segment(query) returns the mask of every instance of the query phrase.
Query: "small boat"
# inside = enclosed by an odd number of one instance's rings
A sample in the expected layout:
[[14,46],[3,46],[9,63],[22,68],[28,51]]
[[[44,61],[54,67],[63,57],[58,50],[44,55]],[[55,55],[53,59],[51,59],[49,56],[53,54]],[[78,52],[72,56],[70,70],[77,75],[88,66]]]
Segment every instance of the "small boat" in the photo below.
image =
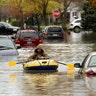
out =
[[56,61],[47,59],[48,60],[45,59],[43,60],[36,60],[28,62],[23,65],[24,70],[44,70],[42,71],[46,70],[44,71],[51,70],[57,70],[58,66],[58,63]]

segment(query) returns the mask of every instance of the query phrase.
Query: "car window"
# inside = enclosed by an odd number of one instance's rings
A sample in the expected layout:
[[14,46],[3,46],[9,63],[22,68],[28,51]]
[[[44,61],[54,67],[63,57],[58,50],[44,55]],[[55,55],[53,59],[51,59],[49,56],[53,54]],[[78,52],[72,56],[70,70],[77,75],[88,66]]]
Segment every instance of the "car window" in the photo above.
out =
[[12,27],[10,24],[6,23],[1,23],[6,27]]
[[0,27],[3,27],[3,24],[0,23]]
[[90,59],[88,66],[91,67],[96,67],[96,55],[93,55]]
[[82,20],[78,20],[74,23],[80,23],[81,21]]
[[0,50],[3,49],[10,49],[8,48],[13,49],[15,48],[14,43],[10,40],[12,39],[2,38],[4,39],[0,39]]
[[62,32],[62,28],[58,27],[49,27],[48,30],[48,32]]
[[39,37],[37,33],[35,32],[23,32],[20,34],[20,38],[38,38]]

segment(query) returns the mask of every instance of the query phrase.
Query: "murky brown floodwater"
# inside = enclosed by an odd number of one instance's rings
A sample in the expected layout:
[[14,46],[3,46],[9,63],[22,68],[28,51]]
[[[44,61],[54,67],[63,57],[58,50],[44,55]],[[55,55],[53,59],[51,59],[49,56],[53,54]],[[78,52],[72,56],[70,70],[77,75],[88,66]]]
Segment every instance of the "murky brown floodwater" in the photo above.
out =
[[[7,60],[5,63],[4,59],[7,57],[3,57],[3,58],[0,63],[0,96],[96,96],[96,77],[87,77],[85,74],[81,75],[76,72],[76,70],[76,68],[74,73],[74,70],[73,70],[68,69],[65,65],[59,65],[58,70],[57,72],[49,73],[27,73],[23,71],[22,63],[13,67],[11,67],[9,66]],[[82,61],[87,54],[92,51],[95,50],[95,41],[96,41],[93,37],[95,36],[89,33],[85,33],[87,34],[86,36],[83,32],[81,33],[76,33],[72,32],[70,36],[65,40],[65,39],[60,41],[58,40],[44,40],[44,45],[43,43],[44,48],[49,55],[52,59],[60,61],[65,63],[69,63],[82,62]],[[19,59],[24,61],[25,60],[26,60],[29,55],[33,52],[33,49],[31,48],[21,48],[23,49],[18,49],[19,55]],[[13,57],[12,61],[14,59]]]

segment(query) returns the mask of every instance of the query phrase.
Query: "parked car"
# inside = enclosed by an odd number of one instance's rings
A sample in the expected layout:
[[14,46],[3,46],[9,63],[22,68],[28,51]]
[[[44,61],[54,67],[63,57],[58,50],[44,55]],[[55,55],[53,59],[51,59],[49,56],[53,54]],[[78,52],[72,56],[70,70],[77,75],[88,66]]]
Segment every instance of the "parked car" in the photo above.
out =
[[17,44],[17,46],[26,47],[30,47],[28,46],[33,47],[34,47],[38,45],[43,43],[43,41],[39,34],[36,30],[32,30],[28,29],[29,30],[25,29],[27,30],[19,30],[16,35],[15,38],[14,42],[15,40],[15,44]]
[[69,26],[69,29],[74,31],[75,32],[80,32],[82,28],[81,25],[81,19],[76,19],[72,21]]
[[2,59],[1,58],[6,59],[8,59],[10,56],[11,61],[14,56],[18,56],[19,55],[15,45],[11,38],[12,37],[7,36],[3,36],[2,34],[2,36],[0,35],[0,62]]
[[42,33],[44,38],[51,38],[49,37],[54,38],[55,37],[56,38],[60,37],[58,38],[64,38],[64,31],[62,27],[60,26],[47,26],[43,29],[43,33]]
[[17,33],[18,30],[20,30],[20,27],[13,26],[8,23],[4,22],[0,22],[0,35],[11,35]]
[[76,63],[73,65],[77,68],[80,68],[79,73],[86,73],[91,75],[92,73],[92,75],[95,74],[96,74],[96,52],[92,52],[88,54],[84,59],[82,63],[83,64],[77,63]]

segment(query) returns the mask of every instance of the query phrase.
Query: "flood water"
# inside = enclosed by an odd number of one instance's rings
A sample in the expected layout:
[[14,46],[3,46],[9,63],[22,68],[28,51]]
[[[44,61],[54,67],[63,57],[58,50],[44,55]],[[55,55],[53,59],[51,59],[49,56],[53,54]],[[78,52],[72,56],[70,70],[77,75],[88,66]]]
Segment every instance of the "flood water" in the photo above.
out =
[[[23,64],[19,64],[17,65],[12,67],[8,65],[8,62],[11,60],[15,60],[15,57],[10,57],[12,58],[8,61],[3,61],[9,57],[3,57],[3,59],[0,58],[1,59],[0,66],[0,96],[96,96],[96,77],[87,77],[86,74],[78,74],[77,70],[76,69],[72,70],[67,68],[67,66],[63,65],[60,64],[58,68],[57,72],[35,73],[28,73],[24,72],[22,65]],[[52,40],[54,39],[44,40],[43,46],[46,51],[47,54],[53,59],[61,62],[68,63],[77,63],[77,62],[81,63],[86,55],[90,52],[95,51],[96,43],[96,35],[89,33],[91,32],[86,32],[86,35],[84,32],[78,33],[71,32],[71,34],[67,36],[67,39],[61,40]],[[23,61],[27,59],[33,52],[34,48],[20,48],[22,49],[18,49],[19,55],[19,60]]]

